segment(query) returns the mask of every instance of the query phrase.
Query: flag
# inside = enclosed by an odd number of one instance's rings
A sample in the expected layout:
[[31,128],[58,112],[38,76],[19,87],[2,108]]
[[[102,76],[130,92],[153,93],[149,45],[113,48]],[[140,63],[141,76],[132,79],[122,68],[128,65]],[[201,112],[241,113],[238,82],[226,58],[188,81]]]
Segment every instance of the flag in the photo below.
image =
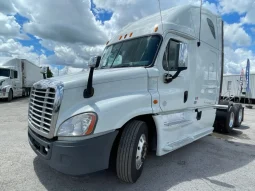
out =
[[250,88],[249,89],[250,77],[250,62],[248,58],[247,62],[246,71],[246,93],[249,92]]
[[240,89],[242,93],[243,87],[244,75],[244,71],[243,68],[242,68],[240,76]]

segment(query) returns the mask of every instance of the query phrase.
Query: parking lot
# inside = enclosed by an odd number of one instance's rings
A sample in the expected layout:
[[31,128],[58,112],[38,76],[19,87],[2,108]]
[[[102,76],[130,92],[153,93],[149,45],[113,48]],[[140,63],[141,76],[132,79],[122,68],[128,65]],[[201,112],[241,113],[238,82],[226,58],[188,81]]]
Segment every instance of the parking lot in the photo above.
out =
[[148,156],[142,176],[136,184],[131,185],[122,182],[117,179],[113,171],[107,170],[80,177],[72,177],[56,172],[42,162],[31,149],[27,140],[27,119],[28,99],[14,99],[11,103],[0,101],[0,190],[62,190],[133,190],[211,190],[255,190],[255,126],[254,122],[255,110],[245,110],[245,120],[242,127],[236,130],[230,135],[213,134],[162,157],[156,157],[153,153]]

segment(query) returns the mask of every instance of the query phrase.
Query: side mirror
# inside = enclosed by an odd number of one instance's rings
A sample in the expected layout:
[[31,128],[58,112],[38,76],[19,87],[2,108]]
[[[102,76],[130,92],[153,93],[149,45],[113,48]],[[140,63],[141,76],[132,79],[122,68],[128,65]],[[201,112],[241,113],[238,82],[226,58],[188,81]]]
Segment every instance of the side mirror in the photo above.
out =
[[179,49],[178,56],[178,65],[176,73],[174,75],[168,74],[168,73],[164,75],[164,81],[165,83],[169,83],[173,81],[174,79],[178,77],[181,72],[187,69],[188,57],[188,47],[186,43],[184,43],[180,42],[179,44],[178,42],[177,48]]
[[47,67],[41,67],[40,73],[45,74],[47,73]]
[[179,54],[178,65],[178,69],[180,68],[181,71],[185,70],[186,68],[187,70],[188,56],[188,48],[186,43],[179,43]]
[[96,57],[91,57],[88,63],[88,67],[91,68],[97,68],[99,66],[101,58],[101,56],[94,56]]
[[47,69],[47,67],[41,67],[41,71],[40,71],[43,75],[43,79],[46,79]]

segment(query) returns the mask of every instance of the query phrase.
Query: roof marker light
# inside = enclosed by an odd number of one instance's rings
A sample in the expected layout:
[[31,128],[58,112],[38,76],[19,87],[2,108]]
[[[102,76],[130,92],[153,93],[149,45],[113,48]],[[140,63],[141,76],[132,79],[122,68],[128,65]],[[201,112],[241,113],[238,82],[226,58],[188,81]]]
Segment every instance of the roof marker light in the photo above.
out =
[[129,36],[130,37],[132,37],[133,33],[132,31]]
[[156,25],[154,29],[154,32],[157,32],[158,30],[158,25]]
[[124,40],[127,36],[127,33],[124,37]]
[[122,36],[120,36],[119,39],[120,41],[122,38]]

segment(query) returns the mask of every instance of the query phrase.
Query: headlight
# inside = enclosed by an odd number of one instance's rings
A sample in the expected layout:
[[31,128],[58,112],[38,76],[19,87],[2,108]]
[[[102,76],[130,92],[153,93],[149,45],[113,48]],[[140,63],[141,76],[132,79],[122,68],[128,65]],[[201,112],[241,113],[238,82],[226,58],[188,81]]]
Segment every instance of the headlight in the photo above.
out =
[[57,135],[60,136],[80,136],[87,135],[91,134],[94,130],[95,125],[97,120],[97,115],[94,113],[84,113],[72,117],[63,122],[59,127]]

